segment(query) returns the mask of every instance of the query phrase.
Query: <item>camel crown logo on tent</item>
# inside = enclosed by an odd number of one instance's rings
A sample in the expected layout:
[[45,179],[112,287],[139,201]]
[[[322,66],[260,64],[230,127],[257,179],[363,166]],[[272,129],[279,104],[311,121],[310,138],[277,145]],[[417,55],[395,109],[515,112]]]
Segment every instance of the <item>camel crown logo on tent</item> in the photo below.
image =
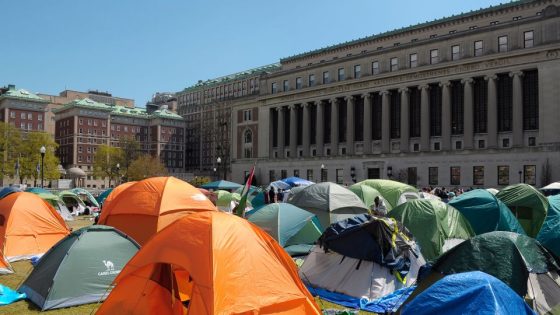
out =
[[98,276],[112,275],[120,273],[121,270],[115,270],[114,263],[109,260],[102,260],[102,263],[105,265],[106,269],[106,270],[102,272],[98,272]]

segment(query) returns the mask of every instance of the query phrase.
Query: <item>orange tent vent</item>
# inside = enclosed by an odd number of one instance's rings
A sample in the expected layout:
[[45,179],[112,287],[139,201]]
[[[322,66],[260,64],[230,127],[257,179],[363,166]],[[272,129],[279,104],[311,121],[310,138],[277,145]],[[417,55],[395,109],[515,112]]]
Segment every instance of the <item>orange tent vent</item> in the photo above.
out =
[[4,255],[9,262],[30,258],[37,255],[42,255],[60,240],[70,233],[63,219],[51,205],[35,194],[26,192],[17,192],[0,199],[0,239],[2,251]]
[[150,237],[171,223],[187,214],[202,211],[218,211],[209,199],[195,187],[183,181],[173,177],[155,177],[136,182],[120,191],[113,197],[114,190],[106,200],[98,223],[115,227],[130,236],[142,246]]
[[321,314],[321,310],[298,276],[297,269],[290,257],[270,236],[254,225],[241,218],[224,213],[207,211],[185,216],[158,233],[133,257],[114,281],[116,286],[96,314],[284,314],[288,315]]

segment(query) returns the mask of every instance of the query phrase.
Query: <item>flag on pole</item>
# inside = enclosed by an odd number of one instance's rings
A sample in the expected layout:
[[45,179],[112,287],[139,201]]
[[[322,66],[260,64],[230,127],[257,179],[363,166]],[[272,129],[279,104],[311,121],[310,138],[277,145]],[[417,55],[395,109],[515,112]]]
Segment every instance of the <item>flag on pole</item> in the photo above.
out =
[[250,191],[251,184],[254,174],[255,167],[253,164],[253,166],[242,191],[241,196],[240,202],[234,210],[234,212],[237,216],[244,217],[244,214],[248,196]]

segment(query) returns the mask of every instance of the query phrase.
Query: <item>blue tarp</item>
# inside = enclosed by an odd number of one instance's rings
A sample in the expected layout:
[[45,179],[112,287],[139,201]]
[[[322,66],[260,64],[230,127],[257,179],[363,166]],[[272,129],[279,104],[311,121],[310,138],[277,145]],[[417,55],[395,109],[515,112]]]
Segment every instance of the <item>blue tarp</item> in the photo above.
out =
[[20,293],[16,291],[15,291],[8,287],[1,284],[0,285],[0,305],[7,305],[11,304],[20,300],[26,299],[27,297],[25,293]]
[[520,296],[501,281],[494,277],[485,273],[478,271],[449,275],[435,283],[417,296],[410,302],[403,306],[402,311],[402,315],[412,314],[416,315],[453,314],[486,314],[490,315],[501,314],[536,314],[523,300]]
[[289,178],[282,179],[282,181],[288,184],[292,187],[299,186],[308,186],[314,184],[314,182],[308,181],[308,180],[297,177],[287,177]]
[[340,305],[351,308],[382,314],[396,312],[400,306],[410,295],[415,290],[416,286],[402,288],[386,296],[371,301],[365,298],[357,298],[342,294],[333,292],[323,289],[312,287],[308,285],[308,290],[314,295],[318,295],[321,299]]

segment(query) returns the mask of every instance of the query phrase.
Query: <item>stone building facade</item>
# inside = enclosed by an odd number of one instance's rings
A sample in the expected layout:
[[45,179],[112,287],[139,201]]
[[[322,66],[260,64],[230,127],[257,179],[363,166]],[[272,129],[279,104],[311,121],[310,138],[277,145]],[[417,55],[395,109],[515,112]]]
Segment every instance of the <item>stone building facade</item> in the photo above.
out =
[[259,182],[266,182],[290,176],[297,176],[311,180],[350,183],[368,178],[393,178],[418,186],[470,187],[500,187],[521,182],[538,186],[560,179],[560,135],[556,130],[560,115],[559,105],[560,91],[560,1],[551,0],[513,2],[372,36],[282,59],[279,69],[261,78],[258,98],[236,101],[233,107],[232,180],[241,182],[255,161]]

